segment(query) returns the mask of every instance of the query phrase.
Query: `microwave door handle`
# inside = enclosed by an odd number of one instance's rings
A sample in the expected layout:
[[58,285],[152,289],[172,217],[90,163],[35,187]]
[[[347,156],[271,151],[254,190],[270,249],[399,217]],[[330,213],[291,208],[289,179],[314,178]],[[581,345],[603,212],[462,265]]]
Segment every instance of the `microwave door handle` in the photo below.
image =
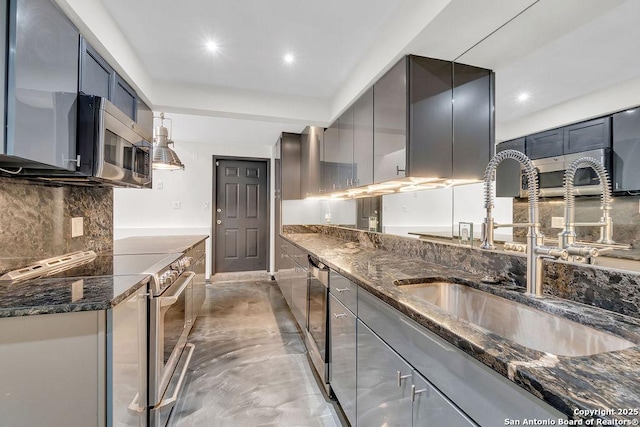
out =
[[197,273],[194,272],[190,272],[186,274],[188,276],[184,281],[184,282],[173,295],[165,297],[163,296],[159,297],[160,301],[160,307],[164,307],[172,305],[177,302],[180,295],[193,280]]

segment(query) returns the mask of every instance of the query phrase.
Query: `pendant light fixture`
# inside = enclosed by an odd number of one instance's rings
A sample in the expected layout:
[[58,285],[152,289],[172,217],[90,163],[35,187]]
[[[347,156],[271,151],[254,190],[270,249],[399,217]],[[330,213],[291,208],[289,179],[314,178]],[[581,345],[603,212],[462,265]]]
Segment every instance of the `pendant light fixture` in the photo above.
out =
[[[169,148],[169,144],[174,145],[174,143],[171,138],[171,131],[164,126],[165,115],[161,112],[159,116],[154,116],[154,119],[159,118],[161,122],[159,126],[154,129],[153,169],[172,170],[184,169],[185,167],[173,149]],[[172,119],[165,119],[171,121],[172,124]]]

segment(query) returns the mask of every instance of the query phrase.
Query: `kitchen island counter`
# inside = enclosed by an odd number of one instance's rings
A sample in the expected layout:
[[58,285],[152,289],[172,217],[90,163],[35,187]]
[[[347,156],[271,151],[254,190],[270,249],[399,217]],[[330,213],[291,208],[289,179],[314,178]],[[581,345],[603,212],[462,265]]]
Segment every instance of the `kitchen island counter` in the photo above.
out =
[[308,233],[281,234],[283,238],[318,258],[329,267],[342,274],[379,299],[511,381],[544,401],[571,419],[588,419],[597,418],[635,421],[640,419],[636,412],[640,407],[640,347],[636,346],[624,350],[579,357],[559,356],[527,348],[461,320],[445,311],[410,294],[395,284],[399,281],[417,278],[436,278],[451,279],[537,308],[622,337],[636,344],[640,343],[640,319],[553,297],[532,297],[525,294],[521,288],[508,283],[489,285],[482,283],[482,277],[448,266],[439,265],[385,250],[363,247],[359,243],[324,234]]
[[35,279],[13,284],[3,284],[0,288],[0,318],[85,311],[106,310],[114,307],[129,296],[148,283],[150,276],[141,274],[133,275]]
[[113,246],[113,252],[115,255],[136,254],[150,254],[154,253],[161,254],[167,254],[187,251],[210,236],[205,235],[175,235],[171,236],[136,236],[115,240]]

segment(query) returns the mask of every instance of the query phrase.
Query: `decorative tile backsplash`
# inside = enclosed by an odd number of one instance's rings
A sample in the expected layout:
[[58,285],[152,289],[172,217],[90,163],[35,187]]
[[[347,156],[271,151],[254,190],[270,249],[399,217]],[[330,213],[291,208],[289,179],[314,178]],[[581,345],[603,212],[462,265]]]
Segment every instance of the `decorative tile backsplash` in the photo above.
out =
[[[0,218],[0,274],[38,260],[80,250],[108,251],[112,249],[113,241],[113,193],[112,188],[68,186],[52,186],[32,181],[0,177],[0,204],[2,211]],[[83,217],[84,236],[71,238],[71,221],[72,217]]]
[[[612,199],[611,216],[613,220],[613,237],[616,243],[629,244],[635,247],[640,246],[640,217],[639,206],[640,196],[617,196]],[[539,202],[539,215],[542,231],[546,237],[555,237],[563,230],[559,228],[551,228],[552,217],[564,217],[564,204],[562,198],[541,198]],[[575,204],[575,222],[598,222],[601,216],[600,203],[600,197],[596,196],[583,197],[576,197]],[[528,222],[527,199],[514,199],[513,206],[513,222]],[[591,242],[599,239],[599,227],[575,227],[578,240]],[[522,239],[526,236],[527,228],[518,228],[514,230],[514,235]]]

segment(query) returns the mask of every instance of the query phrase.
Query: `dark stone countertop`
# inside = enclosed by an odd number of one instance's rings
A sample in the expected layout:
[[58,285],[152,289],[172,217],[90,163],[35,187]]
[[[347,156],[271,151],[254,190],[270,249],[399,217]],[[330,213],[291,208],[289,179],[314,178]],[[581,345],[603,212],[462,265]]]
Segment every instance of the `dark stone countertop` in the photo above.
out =
[[[509,285],[488,285],[481,282],[481,277],[451,267],[430,263],[384,250],[361,247],[358,243],[322,234],[308,233],[282,234],[286,239],[302,249],[316,256],[324,263],[353,281],[363,288],[476,359],[565,414],[570,418],[591,418],[576,411],[632,409],[640,408],[640,347],[636,346],[625,350],[580,357],[558,356],[524,347],[474,326],[402,290],[393,281],[401,279],[438,277],[459,279],[470,286],[556,314],[589,326],[621,336],[635,343],[640,343],[640,320],[608,311],[553,297],[534,297],[523,294],[522,289]],[[640,417],[612,414],[600,418],[632,420]]]
[[13,284],[4,284],[0,286],[0,318],[47,314],[102,310],[107,310],[117,305],[143,286],[147,285],[150,275],[134,275],[59,278],[47,278],[31,280]]
[[176,235],[174,236],[136,236],[115,240],[113,244],[113,253],[117,255],[132,254],[165,253],[167,254],[172,253],[185,252],[210,236],[204,235]]
[[[0,318],[21,316],[107,309],[112,308],[148,282],[150,276],[143,274],[95,275],[90,272],[77,277],[55,277],[29,280],[12,284],[0,283]],[[167,254],[185,252],[206,239],[207,235],[177,235],[175,236],[155,236],[131,237],[114,241],[114,253],[104,253],[101,255],[122,255]],[[138,273],[137,269],[129,273]],[[23,265],[27,264],[26,259]]]

